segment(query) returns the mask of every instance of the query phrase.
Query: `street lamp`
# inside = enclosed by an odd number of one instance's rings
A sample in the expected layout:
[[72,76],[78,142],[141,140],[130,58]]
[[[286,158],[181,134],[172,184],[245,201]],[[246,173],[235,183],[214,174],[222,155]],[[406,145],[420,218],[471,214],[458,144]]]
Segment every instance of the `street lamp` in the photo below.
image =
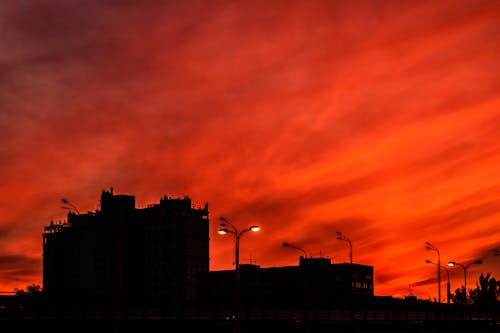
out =
[[72,210],[76,211],[77,215],[79,215],[79,212],[78,208],[67,199],[66,198],[62,198],[61,201],[62,202],[68,206],[62,206],[63,209]]
[[[304,311],[303,316],[305,327],[305,332],[308,333],[310,332],[309,321],[310,295],[310,268],[306,261],[304,266],[300,265],[300,261],[299,264],[304,271],[305,280],[304,284]],[[305,250],[299,247],[290,244],[285,242],[281,246],[292,248],[300,251],[304,253],[304,258],[307,258],[307,254]]]
[[440,270],[441,272],[440,266],[441,268],[440,261],[440,254],[439,249],[429,242],[428,241],[424,244],[426,244],[426,249],[436,251],[438,256],[438,293],[438,302],[441,303],[441,277]]
[[467,280],[467,271],[470,266],[474,264],[482,264],[483,262],[483,261],[479,259],[480,260],[476,260],[465,265],[452,261],[451,260],[448,264],[448,266],[454,266],[456,265],[462,267],[462,268],[464,271],[464,289],[466,294],[467,292],[466,284]]
[[337,236],[336,239],[345,241],[349,244],[350,250],[350,264],[352,264],[352,243],[349,238],[348,238],[343,234],[339,231],[336,232]]
[[305,250],[299,247],[291,245],[291,244],[285,242],[281,244],[283,245],[281,246],[288,247],[289,247],[300,251],[304,253],[304,257],[307,258],[307,254]]
[[[440,266],[440,268],[445,269],[447,273],[447,304],[451,303],[450,302],[450,277],[448,268],[445,266]],[[427,260],[424,262],[431,264],[437,265],[437,264],[429,260]]]
[[218,232],[220,235],[231,234],[235,237],[235,263],[236,283],[235,298],[236,296],[235,332],[239,332],[239,327],[238,323],[239,319],[240,297],[240,278],[239,255],[239,245],[240,239],[242,235],[249,231],[256,232],[260,231],[261,227],[254,225],[240,231],[224,217],[220,217],[220,220],[224,222],[221,223]]

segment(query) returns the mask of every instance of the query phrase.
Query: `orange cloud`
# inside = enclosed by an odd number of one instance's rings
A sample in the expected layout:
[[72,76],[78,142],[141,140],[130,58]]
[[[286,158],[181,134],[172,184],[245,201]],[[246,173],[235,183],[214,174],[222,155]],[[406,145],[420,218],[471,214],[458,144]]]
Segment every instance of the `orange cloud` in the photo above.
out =
[[[300,253],[281,247],[283,241],[302,246],[312,256],[329,256],[333,262],[348,261],[348,245],[335,239],[335,231],[340,230],[352,240],[354,261],[374,266],[376,295],[407,295],[411,287],[418,297],[436,298],[436,269],[424,259],[436,260],[435,253],[425,250],[425,240],[439,246],[442,262],[484,259],[484,264],[471,269],[471,286],[481,271],[499,277],[498,258],[491,255],[491,249],[500,247],[498,221],[500,194],[497,176],[500,136],[498,55],[499,7],[494,1],[399,2],[276,2],[258,1],[250,3],[185,1],[160,3],[47,2],[2,4],[0,29],[4,31],[1,56],[0,106],[0,291],[23,287],[41,279],[41,233],[50,220],[65,219],[58,200],[67,196],[83,211],[95,211],[100,190],[114,186],[116,192],[135,195],[139,206],[157,202],[162,195],[177,196],[189,195],[197,205],[209,204],[211,221],[211,269],[231,269],[234,243],[216,234],[218,218],[224,215],[238,225],[260,224],[263,230],[242,239],[241,262],[255,261],[262,266],[296,265]],[[452,288],[461,286],[461,271],[451,270]]]

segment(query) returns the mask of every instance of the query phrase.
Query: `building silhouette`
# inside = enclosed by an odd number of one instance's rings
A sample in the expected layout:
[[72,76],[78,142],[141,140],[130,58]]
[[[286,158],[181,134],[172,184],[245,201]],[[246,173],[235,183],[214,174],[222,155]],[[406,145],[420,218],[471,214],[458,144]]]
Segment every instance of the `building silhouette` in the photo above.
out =
[[188,304],[197,300],[197,273],[209,271],[209,232],[208,203],[202,208],[193,208],[190,197],[176,198],[162,197],[159,203],[150,205],[146,208],[135,208],[135,196],[121,194],[117,195],[111,190],[102,192],[100,202],[100,210],[83,214],[72,212],[68,213],[66,222],[52,223],[44,228],[43,239],[43,290],[48,299],[58,301],[98,303],[104,305],[149,305]]
[[237,296],[242,306],[274,307],[296,307],[327,306],[351,303],[373,298],[373,267],[359,264],[332,264],[329,258],[300,257],[298,266],[273,267],[263,268],[257,265],[245,264],[240,266],[240,289],[236,290],[235,270],[209,271],[209,217],[208,206],[194,208],[189,197],[177,198],[162,197],[159,203],[149,205],[145,208],[135,208],[135,196],[115,193],[111,190],[101,192],[100,206],[96,211],[81,214],[77,211],[69,211],[66,222],[52,223],[44,228],[43,239],[43,292],[48,300],[67,304],[84,303],[115,307],[198,306],[233,306]]
[[[364,265],[344,263],[340,264],[332,264],[329,258],[300,257],[298,266],[288,266],[263,268],[253,264],[240,264],[240,301],[242,307],[272,307],[279,308],[302,307],[330,307],[336,305],[344,305],[372,300],[374,296],[373,281],[373,267]],[[235,270],[222,270],[200,273],[199,279],[200,301],[204,304],[219,307],[233,306],[235,298]]]

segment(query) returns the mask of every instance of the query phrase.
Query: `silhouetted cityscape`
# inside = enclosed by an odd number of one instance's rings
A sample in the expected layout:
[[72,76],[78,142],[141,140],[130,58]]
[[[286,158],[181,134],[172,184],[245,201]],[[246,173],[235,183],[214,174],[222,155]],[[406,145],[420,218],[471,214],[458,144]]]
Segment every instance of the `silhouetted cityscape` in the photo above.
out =
[[[136,208],[134,195],[114,194],[112,189],[102,191],[98,209],[94,212],[80,213],[75,207],[68,212],[66,221],[52,222],[43,229],[43,287],[39,294],[20,297],[3,298],[0,324],[7,328],[19,327],[29,329],[44,327],[52,331],[72,329],[134,332],[139,329],[156,331],[165,329],[188,330],[198,329],[220,331],[248,332],[281,330],[303,332],[357,331],[419,329],[423,332],[452,328],[498,330],[500,322],[497,302],[486,308],[478,308],[420,300],[410,296],[404,299],[374,296],[374,267],[355,263],[345,263],[335,264],[325,257],[300,256],[297,266],[273,267],[265,268],[255,264],[239,264],[237,259],[234,270],[209,271],[209,215],[208,202],[202,207],[194,207],[189,197],[173,198],[166,196],[145,208]],[[233,233],[238,243],[241,233],[223,217],[220,234]],[[253,226],[241,232],[258,231],[261,227]],[[345,240],[345,236],[338,232],[338,239]],[[429,242],[428,249],[433,249]]]

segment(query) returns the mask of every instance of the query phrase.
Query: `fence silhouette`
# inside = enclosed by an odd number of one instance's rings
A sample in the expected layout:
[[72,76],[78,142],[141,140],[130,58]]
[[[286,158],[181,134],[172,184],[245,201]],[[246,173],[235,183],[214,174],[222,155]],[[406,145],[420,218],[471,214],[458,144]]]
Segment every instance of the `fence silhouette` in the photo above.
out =
[[[500,332],[500,315],[498,309],[483,309],[453,305],[445,305],[429,304],[425,306],[406,304],[368,304],[361,306],[322,308],[241,308],[239,322],[242,332],[331,332],[356,331],[356,327],[365,332],[382,330],[399,332],[418,329],[418,332],[429,332],[435,329],[449,328],[462,332]],[[234,322],[233,309],[229,308],[203,307],[198,306],[184,307],[150,307],[110,308],[94,306],[58,306],[41,304],[36,306],[0,308],[0,330],[10,329],[17,332],[43,328],[51,332],[123,332],[154,332],[172,329],[179,332],[183,331],[202,330],[206,332],[230,332]]]

